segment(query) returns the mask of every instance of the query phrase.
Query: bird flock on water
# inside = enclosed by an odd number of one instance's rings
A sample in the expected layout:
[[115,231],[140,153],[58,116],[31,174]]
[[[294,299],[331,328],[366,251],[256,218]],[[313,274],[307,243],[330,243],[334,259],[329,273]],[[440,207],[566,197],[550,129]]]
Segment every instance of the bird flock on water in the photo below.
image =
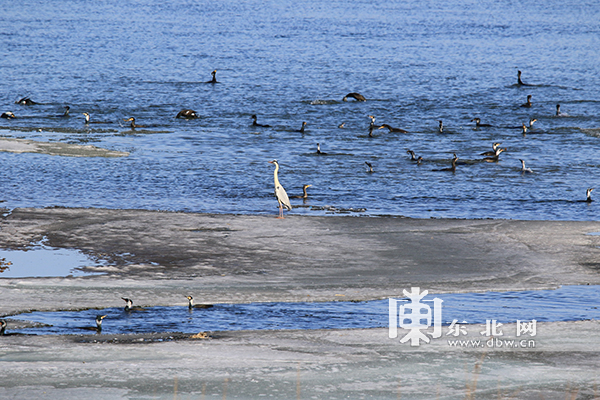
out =
[[[280,165],[276,159],[268,162],[274,165],[274,193],[278,203],[279,213],[277,218],[283,219],[283,209],[291,210],[292,206],[285,190],[279,180]],[[409,131],[386,124],[376,125],[376,116],[368,115],[370,120],[368,137],[374,137],[375,130],[387,129],[389,133],[409,134]],[[500,147],[500,143],[493,143],[492,150],[480,154],[486,156],[479,161],[488,162],[498,162],[501,153],[507,151],[507,148]],[[196,111],[189,109],[183,109],[177,113],[176,118],[193,119],[201,118]],[[366,102],[367,100],[361,93],[352,92],[341,98],[345,102],[351,100],[358,102]],[[456,172],[459,157],[454,153],[449,167],[437,169],[433,171],[441,171]],[[524,122],[520,127],[514,127],[521,129],[523,136],[533,129],[533,125],[538,119],[532,118],[527,126]],[[107,124],[111,122],[103,121],[93,121],[89,113],[83,112],[85,125],[94,124]],[[477,117],[470,120],[475,123],[475,129],[495,127],[493,125],[481,122],[481,118]],[[251,126],[259,128],[270,128],[270,125],[259,123],[257,115],[252,113],[251,118],[252,122]],[[418,156],[411,150],[407,148],[407,153],[417,165],[421,165],[424,160],[423,156]],[[39,104],[26,96],[16,101],[16,104],[29,106]],[[123,120],[130,123],[131,130],[147,127],[136,123],[135,117],[130,117]],[[525,108],[533,108],[533,96],[529,94],[526,98],[526,102],[519,106]],[[522,81],[522,73],[519,69],[517,73],[517,86],[535,86]],[[1,118],[9,120],[18,118],[12,111],[6,111],[1,114]],[[521,173],[530,174],[534,172],[531,168],[525,166],[525,160],[519,159],[521,163]],[[449,133],[442,120],[438,120],[438,133]],[[565,117],[570,116],[561,111],[560,104],[556,104],[556,117]],[[306,200],[308,196],[306,189],[312,185],[303,185],[303,196],[292,196],[292,198],[302,198]],[[366,161],[367,173],[375,173],[375,168],[371,162]],[[212,70],[212,79],[204,83],[213,84],[219,83],[216,78],[216,70]],[[70,107],[66,105],[62,114],[56,117],[70,117]],[[594,188],[587,188],[585,202],[592,202],[591,193]],[[308,122],[304,121],[297,132],[304,133]],[[327,155],[327,153],[321,150],[321,146],[318,142],[316,153],[320,155]],[[345,128],[345,123],[341,122],[337,127],[341,129]]]
[[[95,318],[95,325],[83,326],[74,327],[78,330],[91,331],[99,334],[102,333],[103,325],[103,320],[108,317],[110,318],[108,314],[103,315],[99,313]],[[125,302],[124,312],[126,313],[147,311],[144,307],[134,305],[132,300],[129,298],[124,297],[120,298]],[[205,303],[195,304],[193,296],[187,295],[188,304],[187,307],[190,312],[197,309],[206,309],[211,308],[215,305]],[[4,319],[0,319],[0,336],[10,336],[21,335],[21,333],[15,332],[7,332],[8,322]]]
[[[279,214],[277,218],[283,219],[283,207],[290,211],[292,208],[287,193],[279,181],[278,174],[280,169],[277,159],[269,162],[275,164],[274,178],[275,184],[275,189],[274,193],[279,205]],[[410,132],[400,128],[393,127],[388,124],[384,124],[377,126],[375,122],[376,117],[372,115],[367,115],[370,120],[368,137],[374,137],[374,131],[380,129],[387,129],[391,133],[400,133],[405,134]],[[487,151],[480,154],[486,157],[480,160],[483,162],[498,162],[501,153],[507,151],[507,148],[500,147],[501,143],[496,142],[492,144],[492,151]],[[445,171],[455,173],[459,157],[454,153],[452,158],[450,167],[437,169],[433,169],[433,171]],[[356,92],[352,92],[343,97],[342,101],[347,101],[352,98],[360,102],[364,102],[368,100],[362,95]],[[528,126],[524,122],[520,128],[524,137],[538,119],[530,118]],[[484,128],[491,128],[493,125],[481,122],[481,118],[477,117],[470,120],[475,123],[475,129]],[[424,159],[422,156],[418,156],[411,150],[407,148],[407,154],[411,156],[411,161],[415,161],[420,166]],[[534,172],[531,168],[527,167],[523,159],[519,159],[521,166],[520,170],[522,174],[530,174]],[[517,72],[517,86],[535,86],[522,81],[522,73],[519,69]],[[526,102],[519,106],[527,109],[533,107],[532,95],[527,95]],[[594,189],[589,187],[586,191],[586,198],[583,202],[592,203],[591,193]],[[560,104],[556,104],[556,117],[566,117],[570,115],[561,112]],[[445,133],[443,121],[439,119],[438,124],[438,133]],[[375,171],[372,163],[365,161],[368,173],[372,173]],[[327,153],[321,152],[320,143],[317,143],[317,154],[323,155]],[[345,124],[342,122],[337,128],[344,128]],[[306,122],[302,123],[302,131],[303,133]],[[304,198],[307,197],[305,184],[304,193]]]

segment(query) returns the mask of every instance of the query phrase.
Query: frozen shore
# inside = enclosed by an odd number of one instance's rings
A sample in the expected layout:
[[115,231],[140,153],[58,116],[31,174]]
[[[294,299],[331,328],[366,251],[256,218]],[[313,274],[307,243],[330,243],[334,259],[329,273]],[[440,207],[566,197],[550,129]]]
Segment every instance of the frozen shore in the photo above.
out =
[[[533,398],[556,399],[574,398],[595,399],[600,397],[597,373],[600,362],[600,339],[597,333],[600,326],[597,321],[539,324],[534,348],[470,348],[450,346],[445,338],[413,348],[388,338],[387,329],[307,331],[246,331],[214,333],[211,339],[182,339],[169,341],[169,335],[153,336],[115,335],[3,337],[0,341],[0,380],[2,387],[0,398],[42,398],[53,399],[82,398],[105,399],[123,398],[134,399],[222,399],[227,398],[256,399],[264,397],[283,399],[331,399],[352,398],[395,399],[399,398],[420,399],[522,399]],[[468,337],[475,338],[480,327],[470,327]]]
[[[219,215],[123,210],[49,208],[12,210],[0,221],[0,248],[24,250],[43,239],[49,247],[78,249],[102,263],[85,269],[102,275],[76,277],[0,279],[0,316],[33,310],[58,310],[123,306],[120,296],[134,298],[139,305],[186,305],[184,295],[188,294],[205,303],[233,303],[263,301],[301,301],[364,300],[396,297],[414,285],[433,293],[537,289],[577,284],[600,284],[598,252],[600,222],[476,220],[423,220],[402,218],[306,217],[289,216],[280,221],[270,216]],[[594,382],[600,362],[600,341],[597,320],[539,324],[535,348],[453,348],[444,340],[414,348],[387,337],[387,330],[277,331],[213,333],[210,339],[198,340],[161,335],[144,342],[144,337],[100,335],[83,337],[7,336],[0,339],[0,398],[70,398],[89,396],[96,398],[174,398],[257,398],[262,395],[278,398],[406,398],[464,398],[474,389],[477,398],[564,398],[569,393],[578,393],[586,398],[600,398]]]

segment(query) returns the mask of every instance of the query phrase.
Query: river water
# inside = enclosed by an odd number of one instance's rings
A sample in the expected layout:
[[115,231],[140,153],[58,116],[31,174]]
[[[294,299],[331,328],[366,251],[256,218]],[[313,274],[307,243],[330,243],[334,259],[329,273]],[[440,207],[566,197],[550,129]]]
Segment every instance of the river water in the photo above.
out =
[[[289,195],[299,195],[303,184],[311,184],[308,202],[292,199],[293,214],[320,215],[333,208],[367,209],[354,215],[396,215],[430,217],[592,220],[597,217],[597,205],[585,203],[586,189],[598,185],[600,134],[600,61],[600,3],[569,0],[533,1],[297,1],[173,2],[151,1],[54,1],[26,0],[4,7],[0,19],[0,112],[13,111],[18,119],[0,121],[0,137],[80,144],[130,152],[130,156],[117,158],[64,157],[41,154],[0,152],[1,204],[7,208],[57,206],[155,209],[194,212],[269,214],[278,212],[273,192],[273,166],[266,161],[278,159],[281,165],[280,180]],[[481,153],[490,149],[494,141],[507,148],[496,163],[481,162]],[[375,125],[386,123],[410,132],[393,134],[382,128],[369,137],[369,115],[376,116]],[[202,118],[190,121],[173,118],[181,109],[193,108]],[[432,170],[448,167],[454,152],[460,161],[455,173]],[[341,101],[348,92],[360,92],[367,102]],[[520,125],[536,117],[535,128],[523,136]],[[424,158],[421,166],[409,160],[408,148]],[[40,104],[28,106],[14,103],[26,95]],[[125,119],[133,116],[144,128],[130,129]],[[103,124],[84,125],[83,111]],[[475,116],[494,127],[474,129]],[[517,86],[517,70],[523,70],[523,80],[533,86]],[[251,114],[270,128],[252,127]],[[535,173],[520,173],[522,158]],[[532,94],[533,108],[519,107]],[[216,68],[219,84],[207,84]],[[568,116],[554,116],[557,103]],[[70,105],[70,118],[58,117]],[[367,173],[365,162],[372,163],[375,173]],[[444,133],[438,133],[438,120],[444,121]],[[306,133],[296,132],[306,120]],[[326,154],[316,155],[317,142]]]
[[[11,331],[30,334],[83,334],[82,327],[95,327],[95,318],[99,315],[107,315],[102,325],[102,333],[121,334],[160,332],[173,332],[196,333],[202,331],[256,330],[269,329],[353,329],[389,327],[389,299],[360,302],[267,303],[231,304],[216,304],[211,308],[188,310],[187,306],[142,308],[126,311],[122,308],[93,309],[78,311],[33,312],[11,316]],[[454,321],[460,324],[485,324],[487,320],[496,321],[501,324],[514,323],[518,320],[542,322],[553,321],[576,321],[600,318],[600,310],[597,305],[600,300],[598,286],[568,286],[553,290],[448,294],[429,295],[422,303],[429,307],[432,314],[435,307],[432,298],[440,300],[441,323],[446,327]],[[27,328],[19,326],[19,321],[28,321],[37,325]],[[409,304],[408,299],[402,299],[400,303]],[[408,309],[405,314],[412,315]]]

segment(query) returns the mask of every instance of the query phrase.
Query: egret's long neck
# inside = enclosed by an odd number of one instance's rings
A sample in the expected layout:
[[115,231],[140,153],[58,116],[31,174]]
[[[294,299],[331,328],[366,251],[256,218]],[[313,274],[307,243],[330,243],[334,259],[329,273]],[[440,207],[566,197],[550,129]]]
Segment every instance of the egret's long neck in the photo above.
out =
[[280,186],[278,178],[279,165],[277,164],[275,164],[274,177],[274,183],[276,187],[279,186]]

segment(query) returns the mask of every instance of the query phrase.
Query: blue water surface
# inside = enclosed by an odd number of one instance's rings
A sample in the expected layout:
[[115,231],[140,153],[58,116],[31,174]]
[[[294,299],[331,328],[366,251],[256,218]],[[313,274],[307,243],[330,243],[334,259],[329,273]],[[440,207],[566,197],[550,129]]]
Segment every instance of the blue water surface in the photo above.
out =
[[[356,215],[401,215],[427,218],[432,217],[596,220],[597,204],[582,202],[588,187],[598,186],[600,134],[600,17],[600,3],[567,0],[504,2],[490,1],[276,1],[141,1],[23,0],[16,6],[5,6],[0,16],[0,112],[13,111],[17,119],[0,119],[0,137],[90,145],[131,153],[125,158],[72,157],[0,152],[0,199],[5,207],[71,206],[252,214],[276,213],[277,203],[273,196],[273,166],[266,161],[278,158],[281,165],[280,180],[290,196],[300,194],[303,184],[311,184],[308,203],[292,199],[295,215],[325,214],[324,206],[367,210]],[[490,149],[494,141],[507,148],[496,163],[481,162],[481,153]],[[369,115],[375,116],[376,127],[384,123],[407,130],[408,134],[374,130],[374,137],[368,136]],[[173,118],[182,109],[195,109],[202,118],[188,121]],[[454,152],[461,163],[455,173],[432,171],[448,167]],[[361,92],[367,102],[341,101],[348,92]],[[421,166],[409,160],[407,148],[425,158]],[[534,129],[523,135],[520,126],[535,117]],[[133,116],[144,128],[130,129],[124,119]],[[26,95],[40,104],[28,106],[14,103]],[[534,174],[521,174],[519,159],[524,159]],[[251,114],[271,128],[251,127]],[[102,124],[84,125],[83,111]],[[517,86],[517,70],[523,70],[523,80],[533,86]],[[475,129],[474,117],[495,127]],[[532,94],[533,108],[519,107]],[[219,84],[207,84],[216,68]],[[554,116],[557,103],[568,116]],[[58,117],[70,105],[70,118]],[[372,163],[375,173],[367,173],[365,162]],[[437,132],[439,119],[445,124],[444,133]],[[317,142],[327,155],[316,155]],[[296,132],[306,120],[306,133]]]
[[[385,299],[365,302],[342,302],[262,303],[238,304],[216,304],[210,308],[190,310],[186,307],[150,307],[126,311],[122,308],[95,309],[79,311],[36,312],[20,314],[9,318],[36,322],[46,325],[34,328],[13,330],[20,333],[39,334],[79,334],[90,332],[80,328],[95,326],[96,315],[106,315],[102,325],[102,333],[117,334],[132,334],[162,332],[196,333],[202,331],[266,330],[299,329],[349,329],[380,328],[389,326],[389,301]],[[600,291],[598,286],[586,285],[582,286],[565,286],[555,290],[447,294],[428,294],[422,301],[433,308],[433,304],[425,301],[437,298],[442,299],[442,319],[444,325],[448,325],[455,319],[460,323],[480,324],[492,319],[500,323],[514,323],[518,321],[573,321],[591,319],[600,319]]]

